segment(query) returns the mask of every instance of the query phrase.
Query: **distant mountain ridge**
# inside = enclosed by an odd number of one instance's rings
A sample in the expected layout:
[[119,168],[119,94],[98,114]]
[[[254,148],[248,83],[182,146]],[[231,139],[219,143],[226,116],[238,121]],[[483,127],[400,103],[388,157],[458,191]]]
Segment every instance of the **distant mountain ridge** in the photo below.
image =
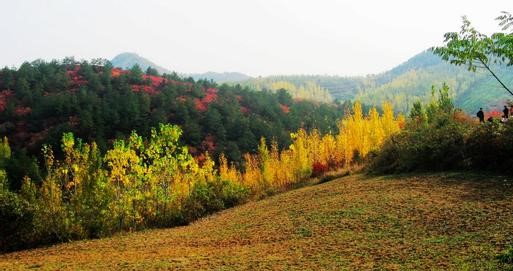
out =
[[[126,52],[117,55],[111,60],[112,66],[124,69],[129,69],[136,64],[140,66],[144,72],[149,66],[155,69],[161,74],[165,74],[163,73],[171,74],[172,71],[157,64],[135,53]],[[223,73],[215,72],[198,73],[188,74],[184,74],[176,72],[183,77],[191,77],[196,80],[204,79],[211,80],[219,83],[230,82],[235,82],[247,80],[251,79],[252,77],[242,73],[236,72],[221,72]]]
[[208,72],[204,73],[199,73],[189,74],[186,76],[190,76],[196,80],[203,79],[212,80],[219,83],[230,82],[238,82],[246,80],[252,79],[252,77],[242,73],[236,72],[225,72],[221,73],[215,72]]
[[[295,98],[329,102],[336,100],[353,100],[358,99],[364,103],[378,105],[385,101],[391,102],[397,111],[408,112],[412,104],[416,101],[426,101],[430,99],[432,86],[439,87],[444,83],[449,85],[456,105],[468,112],[474,112],[477,108],[482,107],[486,110],[494,110],[502,108],[503,104],[511,98],[486,71],[470,72],[463,66],[457,66],[451,65],[429,51],[423,51],[401,64],[388,71],[378,74],[363,76],[352,76],[297,75],[281,76],[273,76],[254,78],[239,72],[227,72],[221,73],[213,72],[189,74],[178,74],[184,77],[191,77],[196,80],[203,79],[212,80],[219,83],[226,83],[238,84],[259,90],[266,89],[274,91],[280,88],[286,88]],[[127,69],[137,64],[144,70],[150,66],[155,68],[161,73],[170,73],[170,71],[134,53],[124,53],[117,56],[111,61],[114,66]],[[513,85],[513,68],[494,65],[492,69],[504,80],[507,85]]]
[[[371,104],[378,104],[384,101],[391,101],[398,110],[408,112],[413,102],[420,100],[428,101],[431,97],[431,86],[440,87],[444,82],[449,86],[456,106],[468,112],[476,112],[481,106],[487,110],[496,110],[501,108],[507,100],[512,98],[487,71],[481,70],[474,72],[468,71],[466,66],[455,66],[444,61],[438,56],[429,51],[424,51],[388,72],[368,77],[366,84],[362,84],[355,97],[363,102]],[[492,65],[492,69],[508,85],[513,85],[513,67]]]
[[[327,90],[334,100],[357,100],[370,105],[380,105],[385,101],[391,102],[396,110],[407,113],[414,102],[419,101],[427,101],[431,98],[432,86],[441,87],[443,83],[448,84],[456,106],[468,112],[473,113],[481,107],[488,111],[501,109],[505,102],[512,98],[486,71],[481,70],[474,73],[467,70],[466,66],[455,66],[446,62],[429,51],[424,51],[388,71],[378,74],[351,77],[343,76],[302,75],[282,76],[273,76],[248,80],[241,83],[251,86],[260,84],[264,81],[274,81],[279,80],[293,85],[297,87],[309,84],[311,89]],[[495,65],[491,67],[507,85],[513,86],[513,67],[507,67]]]

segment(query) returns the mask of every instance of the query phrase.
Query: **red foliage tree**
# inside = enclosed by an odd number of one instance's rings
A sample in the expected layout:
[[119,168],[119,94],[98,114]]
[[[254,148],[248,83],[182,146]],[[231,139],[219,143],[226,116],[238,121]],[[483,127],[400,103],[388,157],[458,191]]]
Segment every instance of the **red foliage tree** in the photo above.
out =
[[290,108],[286,105],[284,105],[280,104],[280,109],[281,107],[282,112],[287,113],[289,113],[290,112]]
[[10,90],[4,90],[0,92],[0,112],[3,112],[5,109],[7,104],[8,98],[12,96],[13,94],[14,93]]

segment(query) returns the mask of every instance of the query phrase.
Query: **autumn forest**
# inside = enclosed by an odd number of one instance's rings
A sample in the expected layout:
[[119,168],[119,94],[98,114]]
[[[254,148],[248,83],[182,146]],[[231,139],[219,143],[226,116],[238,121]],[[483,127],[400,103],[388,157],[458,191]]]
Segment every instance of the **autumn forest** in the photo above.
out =
[[[97,260],[86,260],[86,268],[195,269],[284,269],[304,267],[308,269],[424,269],[431,267],[463,270],[513,268],[513,242],[510,235],[511,224],[513,157],[513,115],[511,67],[513,63],[513,16],[503,11],[496,20],[503,31],[488,35],[479,32],[465,16],[460,31],[446,33],[443,45],[431,48],[388,72],[364,77],[350,77],[303,75],[252,77],[239,73],[215,74],[221,78],[233,76],[238,80],[216,80],[168,71],[137,55],[123,54],[124,67],[106,59],[78,60],[72,57],[48,61],[38,60],[0,69],[0,256],[0,268],[15,268],[19,260],[28,268],[70,269],[81,268],[83,263],[64,263],[45,252],[62,249],[60,243],[76,244],[94,252],[85,255]],[[96,254],[111,246],[103,243],[130,240],[124,247],[146,256],[146,244],[152,244],[154,256],[196,259],[179,262],[125,259],[126,267],[112,262],[101,264]],[[486,92],[487,84],[496,84],[495,90]],[[212,247],[220,248],[221,254],[212,254]]]

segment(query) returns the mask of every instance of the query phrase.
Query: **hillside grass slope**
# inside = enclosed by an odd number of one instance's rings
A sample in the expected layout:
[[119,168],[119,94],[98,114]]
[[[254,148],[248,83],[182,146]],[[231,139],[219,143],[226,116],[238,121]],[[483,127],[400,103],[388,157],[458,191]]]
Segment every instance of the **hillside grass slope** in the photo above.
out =
[[114,269],[233,270],[349,270],[361,269],[410,270],[496,270],[502,268],[495,257],[513,240],[513,182],[510,178],[452,173],[446,174],[411,176],[368,177],[361,175],[350,176],[322,184],[305,187],[221,212],[188,226],[126,234],[106,239],[74,242],[55,246],[0,255],[0,270],[16,270],[36,268],[47,270],[80,269],[110,270]]

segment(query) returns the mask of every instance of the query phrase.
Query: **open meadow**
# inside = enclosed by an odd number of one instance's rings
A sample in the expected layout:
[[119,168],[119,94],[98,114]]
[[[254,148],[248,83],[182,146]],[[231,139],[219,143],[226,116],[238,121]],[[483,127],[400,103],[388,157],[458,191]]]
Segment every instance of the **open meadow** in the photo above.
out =
[[495,257],[513,241],[513,182],[510,178],[456,173],[445,173],[432,175],[372,177],[361,175],[349,176],[321,184],[309,186],[232,208],[200,220],[188,226],[123,234],[104,239],[80,241],[0,255],[0,270],[40,269],[44,270],[89,269],[105,270],[122,269],[138,270],[151,269],[197,270],[424,270],[498,270],[503,268]]

